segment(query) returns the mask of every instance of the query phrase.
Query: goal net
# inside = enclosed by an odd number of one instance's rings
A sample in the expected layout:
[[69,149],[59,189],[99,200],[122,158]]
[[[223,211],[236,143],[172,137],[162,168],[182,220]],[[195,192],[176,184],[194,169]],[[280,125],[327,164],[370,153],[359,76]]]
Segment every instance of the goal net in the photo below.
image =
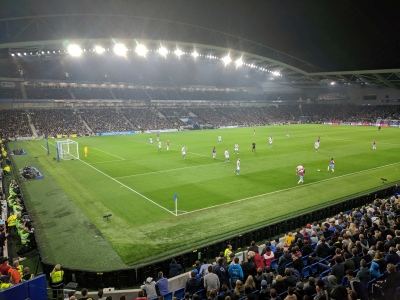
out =
[[68,139],[66,140],[60,140],[56,142],[56,147],[58,162],[60,159],[67,160],[79,159],[79,154],[78,143],[72,140]]

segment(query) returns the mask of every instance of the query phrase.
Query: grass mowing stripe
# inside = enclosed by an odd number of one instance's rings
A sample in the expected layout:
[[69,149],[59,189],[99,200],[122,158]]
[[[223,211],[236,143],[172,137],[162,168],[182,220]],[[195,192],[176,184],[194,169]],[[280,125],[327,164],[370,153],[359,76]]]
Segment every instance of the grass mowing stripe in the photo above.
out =
[[[114,177],[115,179],[126,178],[139,176],[155,174],[160,173],[168,172],[173,171],[186,169],[200,167],[204,166],[215,165],[215,163],[210,163],[212,164],[207,164],[191,166],[187,167],[177,168],[173,169],[163,170],[152,172],[143,173],[130,175],[117,177]],[[220,162],[218,163],[222,163],[224,162]]]
[[92,166],[86,162],[82,160],[78,160],[90,167],[107,177],[116,182],[133,192],[140,196],[149,201],[155,205],[165,210],[174,215],[174,213],[162,206],[157,203],[149,198],[145,196],[133,189],[108,175],[96,168]]
[[92,148],[94,149],[102,152],[107,154],[121,159],[122,160],[126,160],[124,158],[117,156],[105,151],[101,150],[97,148]]
[[258,195],[241,199],[230,201],[232,202],[207,207],[180,214],[180,215],[193,213],[209,209],[218,207],[237,202],[241,202],[244,201],[274,194],[290,190],[295,189],[302,187],[321,183],[322,182],[329,181],[337,179],[344,177],[353,176],[353,175],[362,173],[378,169],[384,168],[390,166],[399,164],[400,162],[389,164],[386,165],[368,169],[351,173],[322,180],[310,183],[299,185],[293,187],[275,191]]

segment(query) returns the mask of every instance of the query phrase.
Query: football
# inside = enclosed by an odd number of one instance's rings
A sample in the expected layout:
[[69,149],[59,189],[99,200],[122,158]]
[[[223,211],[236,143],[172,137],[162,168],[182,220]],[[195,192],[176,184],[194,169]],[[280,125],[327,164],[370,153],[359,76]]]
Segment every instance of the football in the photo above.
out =
[[320,169],[318,169],[318,172],[320,172]]

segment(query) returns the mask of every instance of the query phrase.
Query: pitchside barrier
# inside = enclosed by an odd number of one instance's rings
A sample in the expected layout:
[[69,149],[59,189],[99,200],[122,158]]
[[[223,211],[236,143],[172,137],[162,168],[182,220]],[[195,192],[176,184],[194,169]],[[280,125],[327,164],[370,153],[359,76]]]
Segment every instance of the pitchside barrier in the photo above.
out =
[[[277,237],[299,228],[305,227],[307,223],[324,220],[337,214],[371,203],[378,198],[388,198],[394,194],[394,186],[389,186],[393,184],[383,184],[381,188],[368,190],[358,194],[339,199],[333,200],[331,205],[316,207],[311,211],[307,210],[299,211],[296,215],[292,214],[287,216],[287,218],[282,217],[258,224],[254,224],[255,229],[249,230],[243,229],[243,233],[232,236],[228,235],[225,239],[182,253],[178,253],[173,257],[164,257],[165,259],[152,262],[137,268],[115,270],[104,272],[96,272],[85,269],[83,261],[82,264],[82,269],[71,269],[67,266],[63,266],[65,283],[76,282],[80,288],[85,288],[97,290],[100,286],[107,287],[112,287],[116,289],[124,289],[136,287],[144,283],[147,277],[157,278],[157,275],[161,270],[166,276],[169,272],[169,264],[174,257],[183,267],[182,274],[193,270],[193,266],[196,260],[201,260],[207,258],[214,261],[215,257],[219,256],[220,252],[226,249],[227,244],[231,244],[235,253],[247,250],[247,248],[253,240],[262,245],[267,240],[273,240]],[[58,262],[45,260],[40,249],[46,245],[40,245],[37,240],[40,258],[44,274],[45,274],[48,280],[50,273]],[[20,177],[15,179],[20,183]],[[15,173],[15,166],[12,164]],[[29,213],[29,205],[27,209]]]

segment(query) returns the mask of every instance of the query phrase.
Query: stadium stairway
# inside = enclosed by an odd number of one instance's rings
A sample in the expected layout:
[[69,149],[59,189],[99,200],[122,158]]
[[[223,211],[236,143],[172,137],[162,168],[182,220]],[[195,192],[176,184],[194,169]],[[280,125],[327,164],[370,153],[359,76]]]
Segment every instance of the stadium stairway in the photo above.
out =
[[90,132],[92,132],[92,130],[88,125],[85,120],[84,120],[80,114],[78,114],[79,117],[85,126],[89,131]]
[[28,114],[26,114],[27,118],[28,118],[28,122],[30,126],[34,137],[37,138],[38,138],[38,135],[35,127],[33,123],[30,115]]

